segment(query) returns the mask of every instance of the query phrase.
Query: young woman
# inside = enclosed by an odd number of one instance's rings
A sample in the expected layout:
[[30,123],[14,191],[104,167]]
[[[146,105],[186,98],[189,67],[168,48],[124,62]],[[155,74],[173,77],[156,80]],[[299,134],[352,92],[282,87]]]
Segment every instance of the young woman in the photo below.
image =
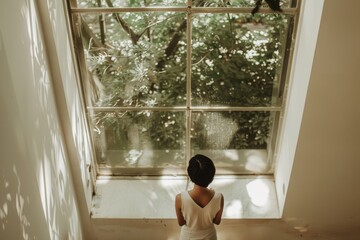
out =
[[208,188],[209,185],[213,180],[216,170],[214,165],[211,159],[203,155],[198,154],[191,158],[187,170],[190,179],[194,184],[193,190],[182,192],[176,195],[175,203],[175,207],[178,223],[181,227],[180,240],[217,240],[217,233],[214,224],[219,225],[221,221],[224,203],[224,199],[222,194]]

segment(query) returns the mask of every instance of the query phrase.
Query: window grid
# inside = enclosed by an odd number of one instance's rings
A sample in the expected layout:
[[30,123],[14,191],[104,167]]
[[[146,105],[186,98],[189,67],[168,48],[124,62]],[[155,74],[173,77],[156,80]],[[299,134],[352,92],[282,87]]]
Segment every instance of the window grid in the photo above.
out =
[[[91,101],[86,98],[87,111],[90,116],[97,112],[104,111],[142,111],[146,110],[157,111],[182,111],[186,112],[185,157],[185,161],[191,157],[191,134],[192,112],[219,112],[224,111],[239,112],[254,111],[273,112],[277,113],[275,119],[272,123],[274,125],[272,133],[270,133],[271,150],[276,152],[276,136],[280,130],[282,116],[285,105],[283,100],[286,95],[286,88],[289,71],[287,67],[291,65],[291,60],[292,50],[294,43],[293,39],[295,34],[294,27],[296,27],[296,22],[299,9],[299,1],[292,1],[292,8],[283,8],[282,14],[294,16],[290,21],[289,31],[287,34],[287,38],[283,63],[280,76],[281,78],[280,82],[282,85],[279,89],[280,100],[277,105],[260,107],[256,106],[216,107],[214,106],[191,106],[191,70],[192,60],[191,53],[192,49],[191,45],[192,35],[192,15],[198,13],[251,13],[253,8],[247,7],[234,7],[230,8],[224,7],[192,7],[191,0],[188,0],[188,7],[119,7],[107,8],[103,7],[95,8],[76,8],[76,0],[69,0],[70,4],[70,9],[75,46],[75,50],[77,57],[84,94],[84,96],[89,97],[86,93],[88,86],[84,83],[89,76],[86,67],[86,62],[81,39],[81,24],[79,19],[82,14],[99,13],[97,14],[110,13],[143,12],[183,12],[187,14],[187,22],[186,35],[187,39],[186,78],[186,107],[97,107],[91,106]],[[124,168],[119,171],[106,169],[100,169],[97,165],[98,173],[105,175],[151,175],[174,174],[180,174],[185,173],[183,168],[174,170],[170,168],[169,172],[163,171],[154,171],[151,169],[139,169]],[[271,9],[265,8],[261,8],[258,13],[272,13]],[[273,158],[275,154],[271,154],[269,157]]]

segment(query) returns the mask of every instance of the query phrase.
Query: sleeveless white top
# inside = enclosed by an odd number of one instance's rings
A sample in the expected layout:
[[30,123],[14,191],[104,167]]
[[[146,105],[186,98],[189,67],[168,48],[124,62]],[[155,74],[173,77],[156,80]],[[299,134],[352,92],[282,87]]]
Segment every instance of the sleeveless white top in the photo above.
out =
[[198,205],[191,197],[187,191],[181,192],[181,208],[186,224],[181,227],[180,240],[217,240],[216,230],[213,221],[217,213],[220,209],[221,205],[221,193],[215,193],[213,197],[207,205],[203,208]]

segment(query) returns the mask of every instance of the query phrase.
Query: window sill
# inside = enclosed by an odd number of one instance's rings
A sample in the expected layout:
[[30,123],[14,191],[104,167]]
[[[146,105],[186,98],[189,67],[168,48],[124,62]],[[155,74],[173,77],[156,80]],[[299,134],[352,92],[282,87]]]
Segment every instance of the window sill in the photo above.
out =
[[[168,177],[138,178],[102,178],[96,181],[97,193],[94,197],[92,204],[92,219],[175,219],[174,203],[175,195],[180,192],[185,190],[187,186],[187,181],[185,177]],[[217,176],[214,180],[210,187],[224,194],[224,208],[223,219],[276,219],[280,217],[274,181],[272,176],[249,176],[245,177],[229,176]],[[188,188],[192,187],[190,182]]]

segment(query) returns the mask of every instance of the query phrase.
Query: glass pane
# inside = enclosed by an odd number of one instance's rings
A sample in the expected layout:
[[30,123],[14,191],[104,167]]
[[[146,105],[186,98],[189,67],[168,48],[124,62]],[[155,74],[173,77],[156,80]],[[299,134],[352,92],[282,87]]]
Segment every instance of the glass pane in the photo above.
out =
[[[151,0],[146,1],[140,0],[76,0],[77,7],[81,8],[102,7],[131,7],[164,6],[187,6],[187,0]],[[193,6],[202,7],[255,7],[256,3],[256,0],[206,0],[208,1],[200,0],[193,0]],[[280,8],[296,7],[297,1],[295,0],[280,0]],[[268,8],[269,6],[266,1],[262,1],[261,7]]]
[[185,112],[161,112],[143,111],[141,112],[97,112],[93,118],[93,137],[98,163],[100,167],[120,168],[127,167],[131,168],[150,167],[156,168],[161,167],[174,167],[181,168],[185,163],[184,158],[185,116]]
[[[200,153],[208,156],[214,160],[217,167],[238,167],[237,171],[246,172],[264,172],[268,171],[271,165],[268,161],[267,151],[272,132],[272,125],[275,114],[274,112],[197,112],[192,114],[191,143],[192,154]],[[254,161],[257,162],[254,168]],[[249,158],[250,155],[254,157]],[[255,160],[254,156],[257,156]]]
[[149,0],[145,1],[143,0],[77,0],[77,4],[79,8],[100,7],[145,7],[152,6],[150,7],[157,6],[182,6],[180,5],[186,6],[187,2],[186,0]]
[[280,74],[285,47],[285,41],[290,16],[275,14],[258,14],[254,17],[248,14],[196,14],[193,19],[192,50],[192,104],[204,106],[212,105],[219,106],[273,106],[278,104]]
[[87,63],[87,67],[91,75],[87,94],[91,100],[93,106],[132,107],[177,106],[186,105],[186,87],[186,19],[183,13],[116,13],[103,15],[82,15],[82,32],[84,49]]
[[[255,7],[256,5],[256,0],[205,0],[207,1],[201,0],[193,0],[193,5],[201,7]],[[292,0],[280,0],[280,4],[279,4],[281,8],[294,7],[296,7],[296,1]],[[262,7],[268,8],[270,6],[265,2],[267,1],[262,1],[261,6]]]

